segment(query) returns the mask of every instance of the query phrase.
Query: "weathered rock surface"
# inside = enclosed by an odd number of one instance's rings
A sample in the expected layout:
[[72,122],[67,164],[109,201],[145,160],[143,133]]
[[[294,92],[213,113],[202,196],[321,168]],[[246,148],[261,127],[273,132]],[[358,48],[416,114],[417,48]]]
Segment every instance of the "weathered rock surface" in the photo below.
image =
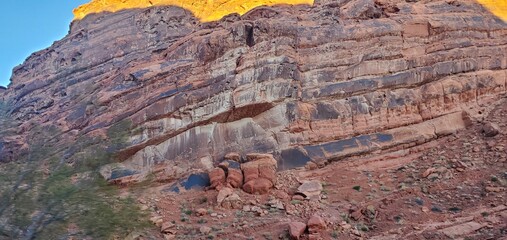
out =
[[[464,115],[474,117],[483,114],[482,108],[498,100],[498,95],[505,93],[507,77],[507,24],[496,18],[474,1],[464,0],[455,5],[445,1],[418,2],[395,0],[370,1],[366,0],[338,1],[320,0],[313,6],[282,6],[257,8],[242,16],[232,15],[217,22],[202,23],[188,11],[175,7],[158,7],[92,15],[72,23],[69,34],[49,48],[35,53],[13,71],[12,82],[2,94],[2,101],[8,103],[10,117],[21,122],[14,134],[0,140],[1,161],[15,160],[17,149],[24,144],[24,133],[35,127],[55,126],[68,138],[104,136],[109,128],[128,121],[131,132],[126,143],[117,147],[122,165],[132,177],[121,175],[122,179],[141,179],[155,169],[164,169],[164,180],[190,172],[202,158],[217,161],[230,152],[246,153],[251,152],[272,153],[281,170],[304,166],[310,160],[319,163],[375,151],[386,151],[422,144],[465,127]],[[245,189],[264,188],[272,183],[268,178],[248,184],[250,176],[245,175]]]
[[258,0],[254,1],[244,0],[216,0],[212,1],[204,0],[92,0],[92,1],[79,7],[74,10],[75,19],[81,19],[90,14],[104,12],[114,12],[128,9],[145,8],[155,6],[177,6],[187,9],[203,21],[214,21],[219,20],[225,16],[232,14],[243,14],[256,7],[265,6],[270,6],[280,4],[312,4],[314,0]]
[[224,170],[222,168],[218,167],[210,171],[209,174],[211,186],[209,187],[220,189],[220,187],[225,186],[226,182],[226,174]]
[[289,223],[289,234],[292,240],[299,240],[301,235],[305,232],[306,228],[306,224],[301,222],[293,222]]
[[475,222],[471,221],[473,222],[469,222],[454,226],[443,229],[440,231],[450,238],[456,238],[459,236],[463,235],[467,235],[484,227],[486,225]]
[[484,135],[487,137],[493,137],[499,134],[499,126],[497,124],[488,122],[489,123],[485,123],[482,130]]
[[308,221],[307,226],[308,224],[308,229],[310,234],[315,234],[321,232],[326,229],[326,224],[324,220],[320,216],[316,215],[313,215]]
[[228,186],[235,188],[239,188],[242,187],[243,183],[243,174],[241,170],[239,169],[229,168],[227,178],[227,182]]
[[234,161],[239,163],[243,160],[241,160],[241,155],[238,153],[229,153],[224,156],[224,160],[229,160]]
[[241,170],[243,171],[244,181],[243,190],[249,193],[265,194],[276,184],[276,180],[277,162],[271,154],[247,154],[247,160],[248,162],[241,164]]
[[296,193],[300,194],[309,199],[320,199],[320,195],[323,189],[323,187],[320,181],[305,181],[307,182],[303,182],[301,186],[298,187],[298,192]]
[[226,188],[222,188],[218,193],[217,198],[217,203],[220,207],[226,198],[232,195],[233,195],[234,191],[233,189],[225,187]]

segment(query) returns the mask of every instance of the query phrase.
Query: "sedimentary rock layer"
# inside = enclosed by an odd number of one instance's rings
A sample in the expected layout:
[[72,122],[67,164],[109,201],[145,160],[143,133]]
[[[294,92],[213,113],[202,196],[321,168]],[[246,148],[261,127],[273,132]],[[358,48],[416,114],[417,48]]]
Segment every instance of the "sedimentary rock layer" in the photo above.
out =
[[154,170],[162,176],[177,178],[194,169],[205,168],[211,163],[220,161],[226,153],[274,153],[281,170],[301,166],[309,161],[322,162],[370,152],[417,145],[465,127],[467,118],[478,116],[506,90],[507,72],[507,25],[473,1],[439,1],[419,2],[354,0],[350,1],[317,1],[314,6],[282,6],[257,8],[242,16],[231,15],[217,22],[202,23],[188,11],[175,7],[158,7],[93,15],[72,23],[69,35],[49,48],[34,54],[14,70],[12,82],[3,97],[12,104],[11,115],[24,123],[19,128],[21,134],[35,125],[55,125],[69,135],[101,136],[111,126],[121,121],[131,122],[134,130],[127,145],[120,150],[121,168],[129,169],[128,173],[141,175]]
[[294,4],[292,5],[303,4],[312,5],[314,0],[216,0],[212,1],[206,0],[92,0],[92,1],[79,7],[74,10],[75,19],[81,19],[90,14],[106,12],[114,12],[137,8],[144,8],[156,6],[174,6],[183,8],[193,13],[199,20],[206,22],[219,20],[225,16],[231,14],[238,14],[242,15],[247,12],[257,7],[264,6],[271,6],[283,4]]

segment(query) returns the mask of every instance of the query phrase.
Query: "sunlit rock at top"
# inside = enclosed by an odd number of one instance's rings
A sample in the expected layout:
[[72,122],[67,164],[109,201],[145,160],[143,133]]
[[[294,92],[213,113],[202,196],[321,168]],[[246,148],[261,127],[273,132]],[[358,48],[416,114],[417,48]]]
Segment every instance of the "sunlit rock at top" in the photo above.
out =
[[507,0],[476,0],[480,3],[487,9],[495,15],[500,18],[504,21],[507,22]]
[[92,0],[91,2],[78,7],[74,11],[75,19],[81,19],[89,14],[103,12],[114,12],[126,9],[143,8],[154,6],[169,6],[171,5],[181,7],[190,11],[203,22],[218,20],[227,15],[234,13],[243,14],[256,7],[263,6],[271,6],[279,4],[289,4],[293,5],[304,4],[312,5],[315,0]]

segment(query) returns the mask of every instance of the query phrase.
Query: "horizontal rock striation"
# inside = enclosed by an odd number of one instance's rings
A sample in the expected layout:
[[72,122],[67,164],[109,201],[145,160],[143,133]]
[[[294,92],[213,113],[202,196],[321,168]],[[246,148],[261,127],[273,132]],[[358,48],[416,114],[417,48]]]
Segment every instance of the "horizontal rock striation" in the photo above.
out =
[[278,161],[279,170],[303,166],[309,161],[320,163],[366,153],[414,146],[454,132],[466,126],[467,119],[479,116],[506,91],[507,73],[507,25],[473,1],[441,1],[419,2],[354,0],[350,1],[317,1],[313,7],[293,6],[259,7],[242,16],[230,15],[217,22],[201,23],[188,11],[175,7],[160,7],[91,15],[80,21],[73,22],[69,35],[49,48],[34,54],[13,71],[12,83],[4,95],[11,105],[10,115],[21,122],[20,134],[36,125],[55,125],[67,135],[101,136],[117,122],[128,121],[133,129],[127,145],[121,147],[119,157],[123,161],[115,167],[129,169],[140,177],[152,170],[175,179],[219,160],[228,152],[247,153],[251,152],[272,153]]
[[206,22],[219,20],[225,16],[233,13],[237,13],[241,15],[259,6],[270,6],[284,4],[294,4],[292,5],[302,4],[313,5],[313,0],[236,0],[159,0],[93,0],[90,2],[80,6],[73,11],[75,19],[81,19],[90,14],[106,12],[115,12],[129,9],[153,7],[154,6],[177,6],[188,10],[201,20]]

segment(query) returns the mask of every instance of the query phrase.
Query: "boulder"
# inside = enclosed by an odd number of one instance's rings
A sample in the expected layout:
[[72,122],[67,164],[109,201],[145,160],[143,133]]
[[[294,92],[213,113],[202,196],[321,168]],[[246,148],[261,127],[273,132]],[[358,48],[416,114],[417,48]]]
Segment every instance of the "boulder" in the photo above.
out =
[[272,199],[274,200],[270,200],[266,205],[271,206],[269,207],[274,208],[280,210],[285,210],[285,209],[284,205],[282,201],[278,199]]
[[202,228],[201,226],[199,230],[200,232],[200,233],[205,235],[209,234],[212,230],[210,227],[206,226],[202,226]]
[[267,194],[272,187],[274,186],[272,182],[266,179],[262,178],[257,178],[259,179],[255,179],[248,182],[243,185],[243,190],[248,193],[253,194]]
[[218,168],[215,168],[209,172],[209,175],[211,186],[209,187],[214,188],[218,188],[221,186],[226,185],[226,175],[225,171],[221,168],[217,167]]
[[243,183],[243,174],[241,170],[239,169],[228,169],[227,178],[226,180],[227,184],[229,187],[238,188],[242,187]]
[[308,236],[308,240],[323,240],[323,239],[319,233],[312,233],[314,234],[309,234]]
[[306,228],[306,224],[305,224],[301,222],[293,222],[289,223],[289,232],[290,238],[295,240],[299,240],[301,235],[305,232]]
[[162,224],[161,228],[161,232],[164,233],[172,233],[173,231],[173,229],[175,226],[176,225],[171,222],[166,222]]
[[240,168],[240,164],[238,162],[231,160],[225,160],[220,163],[217,167],[210,171],[209,174],[211,184],[211,188],[219,189],[225,186],[233,188],[238,188],[242,187],[243,183],[243,173]]
[[483,224],[473,221],[469,222],[468,222],[457,225],[439,230],[448,237],[452,239],[456,239],[460,236],[469,235],[474,232],[486,226],[486,224]]
[[176,235],[174,234],[164,234],[164,239],[167,240],[172,240],[176,239]]
[[161,227],[163,223],[163,218],[160,216],[155,216],[153,217],[152,217],[149,219],[150,221],[151,222],[156,225],[156,226]]
[[326,229],[326,225],[325,221],[321,217],[317,215],[313,215],[308,221],[308,227],[310,234],[318,233],[323,231]]
[[242,201],[238,194],[234,193],[229,196],[225,198],[221,204],[222,207],[228,209],[242,209]]
[[297,193],[302,195],[306,197],[308,199],[320,199],[320,196],[323,189],[323,187],[320,181],[313,180],[315,181],[305,181],[299,188],[298,186],[298,191]]
[[268,192],[272,188],[276,182],[276,178],[277,162],[271,154],[247,154],[247,162],[242,164],[241,168],[243,172],[245,184],[243,186],[243,190],[249,193],[254,194],[264,194]]
[[494,123],[488,122],[484,124],[483,123],[482,129],[482,133],[487,137],[493,137],[499,134],[500,133],[500,129],[498,125]]
[[217,203],[220,207],[221,206],[223,201],[229,196],[233,194],[233,189],[225,187],[218,192],[217,199]]
[[207,215],[208,211],[207,210],[203,208],[200,208],[196,210],[196,215],[199,216],[203,216]]

